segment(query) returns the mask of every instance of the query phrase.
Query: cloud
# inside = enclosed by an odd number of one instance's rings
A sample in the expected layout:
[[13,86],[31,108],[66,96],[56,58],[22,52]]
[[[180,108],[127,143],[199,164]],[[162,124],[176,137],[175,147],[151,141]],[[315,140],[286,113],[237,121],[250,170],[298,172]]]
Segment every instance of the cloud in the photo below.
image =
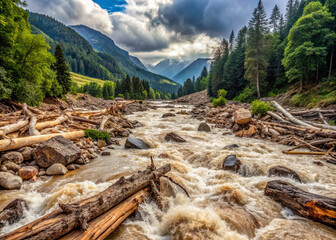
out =
[[96,3],[91,0],[27,0],[28,9],[33,12],[43,13],[53,17],[68,25],[73,25],[82,24],[103,32],[109,34],[111,34],[113,30],[113,26],[110,20],[108,11],[102,8]]

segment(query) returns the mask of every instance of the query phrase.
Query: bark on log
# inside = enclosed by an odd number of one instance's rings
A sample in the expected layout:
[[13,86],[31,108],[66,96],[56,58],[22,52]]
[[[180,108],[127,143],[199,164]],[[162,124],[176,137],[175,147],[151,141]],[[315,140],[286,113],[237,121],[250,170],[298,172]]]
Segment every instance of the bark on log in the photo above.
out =
[[60,204],[60,206],[63,211],[56,211],[41,219],[20,228],[10,233],[0,236],[0,239],[13,240],[19,240],[28,238],[31,240],[50,240],[57,239],[66,234],[77,227],[82,227],[82,229],[88,229],[88,222],[105,213],[133,194],[143,189],[149,185],[151,181],[156,181],[165,174],[171,170],[170,163],[158,169],[154,170],[149,166],[146,170],[133,175],[127,179],[123,177],[118,180],[118,181],[102,192],[93,197],[74,204]]
[[267,111],[267,114],[271,116],[276,119],[282,123],[291,124],[290,122],[282,118],[282,117],[275,113],[270,111]]
[[40,143],[49,139],[56,136],[62,136],[68,139],[75,139],[84,137],[85,135],[84,131],[75,131],[73,132],[60,133],[45,135],[33,136],[27,137],[10,139],[6,139],[0,140],[0,152],[5,151],[16,149],[23,147],[31,146],[31,145]]
[[37,130],[41,130],[45,128],[53,127],[59,125],[68,120],[68,117],[66,116],[61,116],[56,119],[57,120],[52,121],[48,121],[39,123],[36,124],[36,128]]
[[291,112],[292,115],[301,115],[309,113],[317,113],[315,114],[322,113],[331,113],[329,114],[335,113],[336,115],[336,111],[334,110],[328,110],[314,109],[310,109],[312,110],[308,110],[296,112]]
[[100,125],[100,122],[98,121],[88,119],[81,117],[72,117],[73,120],[76,121],[89,123],[95,125]]
[[270,197],[281,204],[282,206],[287,207],[294,213],[318,222],[325,224],[334,228],[336,228],[336,199],[330,198],[323,196],[315,194],[310,193],[302,190],[298,188],[293,185],[283,181],[276,180],[268,182],[265,191],[265,195]]
[[29,122],[26,118],[25,120],[21,120],[17,122],[0,128],[0,136],[3,136],[8,134],[19,130],[27,125],[28,125]]
[[111,117],[112,116],[104,116],[100,124],[99,130],[102,131],[103,131],[106,123]]
[[316,123],[305,121],[306,122],[316,127],[323,129],[327,129],[335,132],[336,131],[336,127],[334,126],[323,124]]
[[36,122],[37,124],[37,119],[35,115],[29,110],[28,111],[27,105],[25,102],[22,106],[22,110],[27,117],[29,117],[30,121],[29,126],[29,135],[32,136],[40,135],[39,131],[35,128]]

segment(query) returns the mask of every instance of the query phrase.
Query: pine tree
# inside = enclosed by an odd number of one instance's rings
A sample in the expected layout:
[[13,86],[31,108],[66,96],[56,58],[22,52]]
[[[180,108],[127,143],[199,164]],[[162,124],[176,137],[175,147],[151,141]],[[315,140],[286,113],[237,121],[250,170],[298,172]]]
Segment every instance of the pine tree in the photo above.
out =
[[[329,59],[328,78],[329,81],[331,77],[333,70],[335,70],[334,64],[336,60],[335,48],[336,44],[336,38],[335,38],[331,45],[329,52]],[[330,29],[336,32],[336,0],[328,0],[325,2],[325,6],[329,9],[329,12],[333,15],[334,19],[330,25]]]
[[273,32],[278,32],[280,28],[280,23],[281,15],[279,7],[276,4],[275,7],[274,7],[270,18],[270,22]]
[[55,65],[54,63],[53,68],[56,72],[56,77],[58,82],[62,88],[63,89],[62,93],[65,94],[69,92],[71,85],[71,79],[68,65],[67,64],[65,58],[63,54],[63,51],[60,45],[58,44],[56,47],[54,55],[56,60]]
[[230,53],[233,51],[234,47],[234,43],[235,35],[233,29],[230,35],[229,42],[229,49]]

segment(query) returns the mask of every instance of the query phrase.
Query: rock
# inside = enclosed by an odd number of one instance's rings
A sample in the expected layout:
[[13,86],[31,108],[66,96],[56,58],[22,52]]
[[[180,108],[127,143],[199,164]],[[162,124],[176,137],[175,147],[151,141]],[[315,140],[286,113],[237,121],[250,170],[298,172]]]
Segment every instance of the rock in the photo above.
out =
[[22,178],[18,176],[16,176],[8,172],[0,172],[0,186],[8,190],[19,189],[21,188],[22,182]]
[[336,165],[336,160],[332,159],[329,159],[325,162]]
[[56,163],[52,165],[47,169],[47,172],[46,170],[47,175],[63,175],[67,173],[68,171],[68,170],[63,164],[59,163]]
[[172,113],[167,113],[163,114],[162,118],[175,117],[176,115]]
[[230,150],[231,149],[238,148],[240,147],[236,144],[230,144],[232,145],[228,145],[224,147],[224,150],[229,149]]
[[81,166],[77,164],[73,164],[75,168],[75,169],[79,169],[80,167]]
[[211,132],[211,128],[210,127],[207,123],[203,122],[201,123],[200,124],[198,128],[198,131],[209,132]]
[[186,115],[188,115],[188,112],[186,110],[182,110],[178,112],[177,113],[177,114]]
[[81,157],[75,161],[74,162],[74,163],[82,165],[85,164],[85,161],[83,157]]
[[20,177],[24,180],[28,180],[32,178],[38,174],[38,169],[34,167],[30,166],[25,166],[27,167],[20,168],[18,173]]
[[71,164],[66,167],[66,168],[71,171],[72,170],[76,170],[76,168],[74,164]]
[[226,170],[232,171],[234,172],[238,172],[239,168],[240,168],[241,162],[236,156],[237,155],[230,155],[226,157],[223,163],[223,169]]
[[28,207],[27,202],[21,199],[15,199],[15,200],[8,204],[0,213],[0,230],[6,223],[11,224],[12,224],[19,221],[24,215],[24,209]]
[[60,163],[64,165],[67,165],[73,162],[79,158],[81,154],[81,149],[75,145],[72,141],[66,139],[62,136],[56,136],[42,143],[33,151],[33,155],[36,162],[38,166],[47,168],[56,163]]
[[88,151],[91,155],[92,154],[95,152],[94,149],[90,148],[89,147]]
[[45,176],[46,175],[46,171],[43,170],[41,171],[36,175],[39,176]]
[[254,135],[254,134],[258,132],[258,130],[254,125],[250,125],[248,130],[242,130],[237,132],[236,135],[238,137],[250,137]]
[[170,197],[174,197],[174,198],[176,197],[176,193],[174,189],[174,188],[171,183],[167,178],[163,177],[161,177],[159,181],[160,181],[160,193],[164,196],[169,198]]
[[7,170],[6,166],[2,165],[0,169],[0,171],[5,172],[7,172],[8,168]]
[[4,162],[6,163],[2,164],[1,169],[4,169],[5,167],[6,171],[8,170],[11,170],[15,172],[17,172],[20,168],[20,166],[12,162]]
[[127,138],[125,145],[125,148],[142,149],[149,149],[150,147],[147,143],[140,139],[134,138]]
[[105,141],[100,139],[99,139],[97,143],[98,148],[101,148],[106,146],[107,145]]
[[18,150],[23,156],[25,162],[26,161],[33,159],[32,158],[33,148],[29,147],[24,147]]
[[104,151],[100,154],[103,156],[110,156],[111,154],[111,152],[105,151]]
[[168,143],[170,141],[181,142],[185,142],[187,141],[175,133],[174,132],[170,132],[172,133],[168,133],[165,137],[165,139]]
[[127,131],[123,131],[121,134],[122,137],[127,137],[131,134]]
[[37,165],[36,161],[33,161],[28,164],[30,166],[37,166]]
[[236,123],[240,125],[245,125],[251,121],[252,119],[252,115],[250,111],[246,109],[242,108],[240,109],[238,109],[234,114],[234,119],[235,123]]
[[20,164],[22,163],[24,159],[23,160],[23,156],[20,152],[16,152],[12,151],[13,152],[8,152],[3,155],[2,157],[2,161],[3,163],[8,162],[12,162],[16,164]]
[[108,146],[107,148],[111,150],[112,150],[116,149],[112,146]]
[[293,170],[283,166],[277,166],[269,169],[269,173],[268,176],[270,177],[274,176],[285,177],[296,179],[294,180],[301,182],[301,180],[298,174],[294,171]]

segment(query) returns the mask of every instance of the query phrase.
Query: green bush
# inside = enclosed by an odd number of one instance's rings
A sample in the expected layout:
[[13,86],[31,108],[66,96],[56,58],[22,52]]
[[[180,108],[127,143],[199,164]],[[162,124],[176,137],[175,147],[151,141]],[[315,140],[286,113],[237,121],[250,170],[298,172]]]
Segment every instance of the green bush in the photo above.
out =
[[254,86],[249,86],[249,85],[239,94],[240,95],[236,97],[232,100],[236,101],[250,103],[257,98],[257,94],[256,89]]
[[215,108],[219,106],[225,106],[227,102],[227,99],[226,101],[225,97],[227,93],[227,91],[223,89],[219,89],[221,90],[218,90],[218,97],[219,98],[213,99],[212,103]]
[[104,131],[99,131],[91,129],[87,129],[86,131],[85,129],[85,136],[88,137],[89,137],[96,141],[96,140],[100,139],[105,141],[107,144],[108,142],[111,138],[111,136],[108,132]]
[[329,123],[329,125],[334,126],[336,126],[336,120],[331,120],[327,123]]
[[267,103],[257,100],[256,100],[252,102],[251,107],[251,111],[253,115],[263,116],[266,115],[267,111],[272,111],[275,109],[268,103]]

